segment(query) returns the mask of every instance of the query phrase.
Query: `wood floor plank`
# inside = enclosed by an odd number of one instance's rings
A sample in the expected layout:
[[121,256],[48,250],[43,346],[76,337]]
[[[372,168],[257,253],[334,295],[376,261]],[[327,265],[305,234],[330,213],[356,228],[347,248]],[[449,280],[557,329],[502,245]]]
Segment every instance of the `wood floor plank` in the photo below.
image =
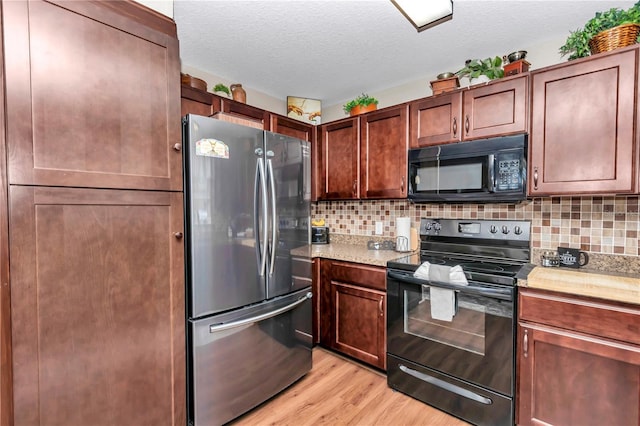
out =
[[388,387],[386,381],[386,376],[380,372],[317,346],[313,351],[313,368],[306,376],[280,394],[231,423],[235,426],[254,426],[273,425],[284,426],[347,425],[351,426],[372,425],[387,426],[391,425],[418,426],[464,426],[469,425],[460,420]]

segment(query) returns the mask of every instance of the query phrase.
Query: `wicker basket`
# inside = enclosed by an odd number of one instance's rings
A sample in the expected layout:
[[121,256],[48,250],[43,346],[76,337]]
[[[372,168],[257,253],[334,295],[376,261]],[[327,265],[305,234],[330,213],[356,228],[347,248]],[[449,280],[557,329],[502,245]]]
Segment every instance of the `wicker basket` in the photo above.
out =
[[601,32],[597,34],[589,40],[589,45],[591,54],[595,54],[609,51],[634,44],[640,32],[640,25],[631,23],[629,24],[624,24]]

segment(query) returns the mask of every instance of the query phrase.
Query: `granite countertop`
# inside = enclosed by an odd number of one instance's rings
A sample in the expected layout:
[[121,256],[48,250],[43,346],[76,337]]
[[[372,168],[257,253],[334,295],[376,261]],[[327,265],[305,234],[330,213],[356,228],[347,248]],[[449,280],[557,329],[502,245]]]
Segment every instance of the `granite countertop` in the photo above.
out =
[[314,244],[294,249],[291,254],[295,256],[302,256],[312,258],[321,258],[339,260],[369,265],[386,267],[388,261],[406,256],[414,252],[399,252],[392,250],[371,250],[367,248],[367,242],[372,240],[380,242],[385,239],[381,237],[353,236],[348,235],[331,235],[331,242],[328,244]]
[[640,305],[640,278],[637,274],[619,273],[565,268],[551,268],[538,266],[532,269],[526,278],[518,281],[518,286],[554,291],[563,293],[593,297],[607,300],[618,301]]

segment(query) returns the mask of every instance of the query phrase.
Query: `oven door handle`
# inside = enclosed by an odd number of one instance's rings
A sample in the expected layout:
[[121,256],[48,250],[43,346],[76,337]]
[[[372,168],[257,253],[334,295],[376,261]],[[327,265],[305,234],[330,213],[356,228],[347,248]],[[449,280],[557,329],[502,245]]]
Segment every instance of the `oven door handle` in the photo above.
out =
[[513,288],[509,287],[499,288],[495,288],[473,285],[471,284],[466,286],[434,281],[430,281],[416,278],[408,274],[389,270],[387,273],[388,277],[400,282],[418,285],[422,285],[435,287],[449,289],[465,294],[469,294],[486,297],[510,301],[514,301]]
[[405,373],[418,379],[459,395],[485,405],[490,405],[494,402],[488,398],[453,384],[424,373],[412,369],[400,364],[399,369]]

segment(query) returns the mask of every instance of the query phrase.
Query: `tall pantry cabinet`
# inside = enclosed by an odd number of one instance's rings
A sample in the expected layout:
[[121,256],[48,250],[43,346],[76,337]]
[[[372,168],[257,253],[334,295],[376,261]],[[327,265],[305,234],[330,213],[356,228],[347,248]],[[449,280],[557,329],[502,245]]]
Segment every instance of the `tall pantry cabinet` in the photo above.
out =
[[73,424],[109,425],[120,424],[185,424],[184,268],[179,58],[175,24],[167,18],[133,2],[99,1],[2,1],[4,63],[3,88],[5,109],[0,111],[4,131],[0,144],[0,227],[0,269],[1,395],[0,418],[2,425]]

